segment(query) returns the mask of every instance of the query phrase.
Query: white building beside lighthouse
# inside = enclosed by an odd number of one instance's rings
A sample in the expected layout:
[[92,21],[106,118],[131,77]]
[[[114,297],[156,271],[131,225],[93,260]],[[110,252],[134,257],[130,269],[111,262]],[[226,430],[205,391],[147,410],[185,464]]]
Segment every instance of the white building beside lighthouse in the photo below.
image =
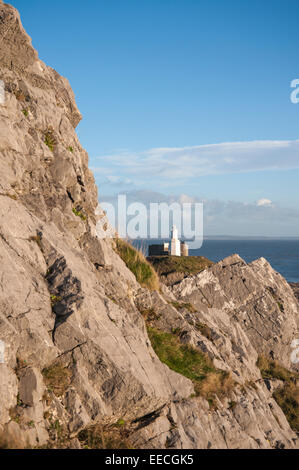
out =
[[149,245],[148,252],[149,256],[185,256],[183,257],[189,256],[189,249],[188,244],[184,241],[180,241],[178,238],[178,230],[174,224],[171,231],[171,238],[170,243],[166,242],[159,244]]
[[170,255],[175,256],[181,256],[181,243],[179,239],[178,238],[178,231],[175,225],[174,225],[171,232],[170,252]]

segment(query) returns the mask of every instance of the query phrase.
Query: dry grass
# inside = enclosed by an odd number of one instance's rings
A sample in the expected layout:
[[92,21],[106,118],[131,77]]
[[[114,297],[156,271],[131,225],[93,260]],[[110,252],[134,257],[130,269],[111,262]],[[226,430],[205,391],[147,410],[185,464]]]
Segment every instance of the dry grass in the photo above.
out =
[[20,402],[19,395],[17,398],[18,405],[11,408],[10,407],[9,413],[10,419],[18,424],[23,423],[22,414],[22,405],[24,405]]
[[230,392],[234,389],[235,383],[230,374],[223,371],[218,370],[215,372],[209,372],[202,382],[195,384],[195,388],[196,394],[202,396],[207,399],[211,407],[212,408],[216,408],[216,402],[215,398],[217,395],[219,399],[229,396]]
[[81,431],[78,436],[82,446],[89,449],[133,449],[132,443],[130,441],[129,436],[130,432],[126,425],[119,420],[116,424],[112,425],[105,425],[97,424],[86,429]]
[[257,362],[257,366],[261,369],[261,374],[264,379],[278,379],[283,381],[283,386],[276,390],[273,394],[274,398],[283,411],[292,429],[298,433],[299,431],[299,390],[297,384],[299,378],[299,374],[288,370],[276,361],[270,359],[264,356],[260,356]]
[[18,199],[17,195],[8,193],[0,193],[0,196],[3,196],[8,197],[13,200],[17,201]]
[[183,310],[185,309],[189,311],[190,313],[194,313],[197,311],[195,307],[190,303],[189,302],[187,303],[175,301],[170,302],[170,304],[179,310]]
[[71,378],[72,374],[70,370],[66,367],[59,363],[56,363],[47,368],[43,369],[42,374],[43,374],[45,383],[48,389],[54,393],[58,397],[64,395],[71,382]]
[[275,391],[273,395],[274,398],[283,411],[289,423],[291,428],[299,434],[299,388],[293,382],[286,383],[282,388]]
[[125,263],[128,268],[132,271],[140,285],[151,290],[159,290],[159,280],[157,274],[151,265],[146,259],[143,253],[135,248],[129,243],[123,240],[118,238],[115,242],[116,251]]
[[263,355],[260,355],[257,362],[257,367],[261,370],[261,374],[264,379],[278,379],[287,382],[291,380],[297,375],[283,367],[279,362],[274,360],[270,359]]
[[155,321],[160,320],[158,319],[162,316],[161,315],[156,313],[156,311],[152,308],[145,309],[141,307],[138,307],[139,310],[142,315],[147,323],[150,324],[151,324]]

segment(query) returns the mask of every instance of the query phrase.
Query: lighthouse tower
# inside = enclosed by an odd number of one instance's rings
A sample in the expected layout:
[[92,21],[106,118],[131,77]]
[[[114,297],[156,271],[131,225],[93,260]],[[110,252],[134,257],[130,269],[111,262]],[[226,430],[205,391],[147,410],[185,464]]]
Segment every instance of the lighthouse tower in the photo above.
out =
[[175,225],[174,225],[171,232],[170,254],[170,255],[175,256],[181,256],[181,244],[179,239],[178,238],[178,231]]

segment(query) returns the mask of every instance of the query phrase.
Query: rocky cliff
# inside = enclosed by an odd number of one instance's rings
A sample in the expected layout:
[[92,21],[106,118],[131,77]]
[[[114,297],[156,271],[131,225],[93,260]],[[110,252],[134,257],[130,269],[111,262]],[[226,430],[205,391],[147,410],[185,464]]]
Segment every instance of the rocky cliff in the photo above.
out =
[[294,294],[299,301],[299,283],[290,283],[291,288],[292,287]]
[[291,418],[283,400],[285,387],[296,388],[296,372],[290,358],[292,340],[298,338],[298,302],[286,281],[263,259],[248,265],[236,255],[172,285],[161,285],[160,291],[152,291],[140,286],[132,273],[116,252],[113,239],[98,239],[96,227],[104,217],[99,208],[96,185],[88,166],[88,156],[79,143],[75,129],[81,118],[69,82],[40,60],[21,24],[17,11],[0,0],[0,77],[5,87],[5,103],[0,105],[0,359],[0,444],[7,447],[55,447],[212,448],[298,448],[296,405]]

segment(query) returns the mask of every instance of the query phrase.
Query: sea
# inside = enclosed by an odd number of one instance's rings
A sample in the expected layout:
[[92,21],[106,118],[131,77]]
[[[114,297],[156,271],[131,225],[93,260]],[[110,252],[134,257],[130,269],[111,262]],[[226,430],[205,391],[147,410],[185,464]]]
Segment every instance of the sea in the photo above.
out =
[[[299,283],[299,239],[278,239],[274,238],[256,239],[241,239],[205,239],[201,248],[197,250],[190,250],[190,256],[204,256],[216,263],[217,262],[233,254],[238,254],[248,263],[261,257],[266,258],[273,268],[281,274],[289,282]],[[134,245],[146,252],[149,244],[154,243],[161,243],[161,241],[155,241],[143,240],[142,244],[135,241]]]
[[201,249],[197,250],[190,250],[190,255],[195,256],[204,256],[212,261],[217,262],[228,256],[236,253],[248,263],[261,257],[266,258],[273,268],[281,274],[289,282],[299,283],[299,239],[247,239],[226,240],[218,239],[208,239],[203,242]]

